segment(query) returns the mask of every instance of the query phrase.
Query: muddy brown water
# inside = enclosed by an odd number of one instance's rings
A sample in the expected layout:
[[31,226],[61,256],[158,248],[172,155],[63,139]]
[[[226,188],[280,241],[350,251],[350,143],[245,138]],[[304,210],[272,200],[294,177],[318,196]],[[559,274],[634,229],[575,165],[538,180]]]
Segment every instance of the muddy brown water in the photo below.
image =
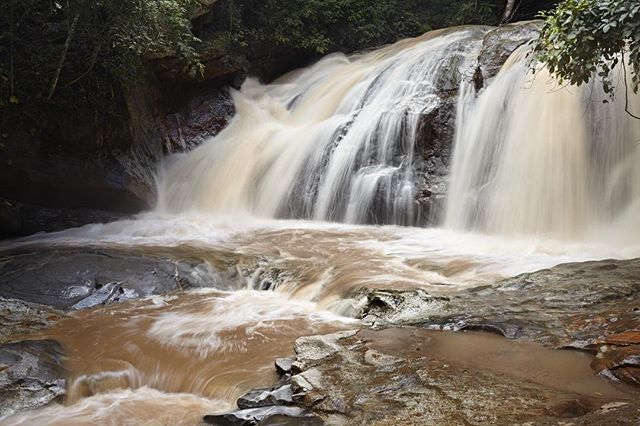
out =
[[[55,246],[100,246],[184,259],[201,259],[217,270],[233,269],[244,283],[238,291],[203,289],[149,298],[76,312],[51,328],[22,338],[52,338],[61,342],[67,351],[68,393],[63,405],[54,405],[1,420],[0,425],[198,425],[205,414],[227,411],[235,406],[235,400],[249,389],[273,385],[277,379],[273,363],[277,357],[293,355],[293,343],[298,337],[363,327],[358,321],[345,317],[361,288],[423,288],[433,292],[448,292],[568,261],[611,256],[610,251],[556,243],[506,241],[439,230],[386,227],[352,227],[339,225],[277,222],[241,229],[209,224],[199,219],[151,218],[94,227],[45,237],[37,243]],[[538,381],[575,392],[613,399],[626,398],[626,392],[593,375],[589,368],[590,356],[575,352],[555,352],[532,344],[509,341],[497,336],[473,333],[458,334],[415,331],[395,332],[394,340],[378,339],[376,344],[394,346],[396,350],[416,351],[416,344],[426,353],[474,369],[486,369],[524,381]],[[273,281],[268,291],[259,291],[264,281]]]

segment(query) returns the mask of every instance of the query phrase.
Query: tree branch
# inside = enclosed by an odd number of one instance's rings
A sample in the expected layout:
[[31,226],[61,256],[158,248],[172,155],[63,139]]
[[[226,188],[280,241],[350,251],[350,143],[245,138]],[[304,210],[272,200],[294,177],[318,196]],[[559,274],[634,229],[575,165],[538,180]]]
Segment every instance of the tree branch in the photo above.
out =
[[52,97],[55,92],[56,88],[66,57],[69,48],[76,29],[77,24],[79,17],[79,13],[76,13],[70,27],[69,28],[66,40],[58,62],[57,68],[48,93],[47,100],[51,100]]
[[86,76],[91,72],[95,65],[97,61],[98,56],[101,49],[102,43],[98,43],[98,44],[94,50],[90,64],[89,68],[82,74],[73,80],[63,85],[62,88],[66,88],[76,83]]
[[628,89],[629,91],[628,85],[626,65],[625,55],[624,54],[624,49],[622,52],[622,62],[624,83],[625,97],[625,112],[632,117],[640,120],[640,116],[638,116],[632,113],[629,109],[629,98]]

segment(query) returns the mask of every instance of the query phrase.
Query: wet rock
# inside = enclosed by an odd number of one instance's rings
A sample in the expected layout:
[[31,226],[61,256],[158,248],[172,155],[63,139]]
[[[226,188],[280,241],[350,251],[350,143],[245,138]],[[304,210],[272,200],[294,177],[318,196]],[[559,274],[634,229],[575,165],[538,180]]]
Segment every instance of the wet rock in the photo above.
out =
[[238,399],[237,402],[238,407],[242,409],[265,407],[277,405],[289,405],[293,403],[293,393],[290,384],[273,389],[259,389],[253,390]]
[[335,353],[340,349],[338,342],[341,339],[352,336],[358,331],[356,329],[351,331],[345,331],[327,335],[303,337],[297,340],[294,348],[297,355],[297,360],[304,362],[310,360],[318,360],[330,356]]
[[172,291],[197,287],[223,287],[230,282],[224,280],[205,262],[180,260],[166,256],[109,249],[100,250],[72,249],[47,250],[43,249],[34,251],[0,257],[0,297],[18,299],[28,302],[52,306],[59,309],[80,309],[157,294],[164,294]]
[[615,391],[610,395],[593,391],[575,392],[581,386],[568,387],[530,378],[501,367],[458,361],[437,355],[438,351],[425,354],[420,348],[447,340],[431,341],[434,331],[415,329],[390,329],[378,331],[363,330],[354,335],[332,340],[339,349],[330,356],[306,361],[306,370],[291,378],[294,400],[303,408],[315,413],[329,424],[356,424],[379,425],[400,424],[423,425],[451,425],[558,424],[569,419],[576,425],[601,425],[632,424],[640,411],[640,404]]
[[281,374],[291,374],[292,370],[292,367],[294,360],[293,358],[277,358],[274,363],[277,371]]
[[218,91],[208,95],[195,96],[185,111],[169,114],[164,121],[172,151],[184,151],[192,149],[211,137],[216,135],[225,128],[235,113],[235,108],[227,91]]
[[600,374],[606,377],[614,378],[622,381],[640,385],[640,345],[626,345],[621,347],[601,347],[599,353],[592,363],[592,367]]
[[106,223],[126,218],[127,214],[82,208],[75,209],[57,208],[50,208],[21,203],[17,201],[0,199],[0,237],[12,237],[29,235],[39,232],[53,232],[94,223]]
[[14,339],[14,336],[22,335],[42,329],[47,328],[66,316],[63,312],[47,306],[24,302],[19,300],[5,299],[0,297],[0,343],[8,342]]
[[479,57],[479,68],[480,75],[475,77],[482,80],[480,87],[485,86],[487,81],[495,77],[511,54],[518,48],[523,45],[538,37],[543,23],[543,21],[532,21],[520,22],[501,26],[487,33],[483,41],[483,48]]
[[23,410],[36,408],[62,398],[65,393],[65,382],[66,372],[62,365],[63,350],[60,344],[52,340],[36,340],[0,345],[0,418],[4,417]]
[[489,285],[452,294],[433,294],[422,290],[402,291],[372,291],[367,296],[367,303],[360,316],[370,323],[383,324],[419,324],[426,327],[454,330],[476,329],[495,332],[510,338],[522,338],[555,347],[577,347],[595,351],[599,342],[603,342],[606,336],[617,334],[640,328],[640,317],[636,311],[640,296],[640,259],[628,260],[608,260],[560,265],[550,269],[524,274]]
[[319,425],[323,424],[321,420],[302,408],[296,407],[273,406],[271,407],[255,408],[242,410],[227,414],[205,416],[204,421],[208,424],[219,426],[245,425],[249,426],[258,425],[279,425],[300,424]]

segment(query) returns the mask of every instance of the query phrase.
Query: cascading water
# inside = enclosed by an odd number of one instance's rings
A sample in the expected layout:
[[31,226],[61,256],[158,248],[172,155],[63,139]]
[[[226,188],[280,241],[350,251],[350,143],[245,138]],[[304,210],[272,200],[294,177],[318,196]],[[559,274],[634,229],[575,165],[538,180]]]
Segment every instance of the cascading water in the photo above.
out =
[[[512,55],[495,79],[479,97],[469,94],[460,102],[458,128],[446,217],[447,226],[460,229],[475,229],[500,234],[533,234],[575,239],[587,237],[631,216],[636,222],[621,225],[627,233],[640,227],[637,219],[640,214],[640,122],[625,112],[625,84],[619,84],[612,103],[602,103],[608,98],[597,81],[581,87],[561,86],[543,67],[534,73],[528,70],[526,58],[527,46],[523,46]],[[630,95],[630,109],[640,111],[640,96]]]
[[226,130],[194,151],[174,159],[162,175],[159,190],[159,207],[161,211],[180,212],[192,210],[229,214],[247,214],[265,218],[283,217],[363,223],[415,224],[417,215],[414,159],[421,118],[439,106],[440,98],[436,95],[440,79],[457,79],[469,68],[472,74],[481,43],[481,31],[470,29],[448,33],[434,32],[420,38],[404,41],[374,52],[352,56],[332,55],[307,69],[293,73],[266,87],[250,80],[233,96],[238,112]]

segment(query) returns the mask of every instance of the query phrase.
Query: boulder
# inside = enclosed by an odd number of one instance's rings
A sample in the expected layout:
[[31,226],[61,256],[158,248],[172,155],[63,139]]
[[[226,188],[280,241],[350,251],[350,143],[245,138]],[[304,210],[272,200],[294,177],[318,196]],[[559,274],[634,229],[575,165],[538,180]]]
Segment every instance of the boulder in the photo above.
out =
[[626,260],[609,260],[564,264],[549,269],[524,274],[492,284],[450,294],[432,294],[422,290],[400,291],[387,290],[373,291],[367,294],[367,303],[359,315],[368,322],[380,324],[417,324],[449,330],[480,329],[495,332],[510,338],[522,338],[555,347],[569,347],[596,351],[598,343],[607,336],[640,328],[640,318],[637,314],[637,308],[640,297],[640,259]]

